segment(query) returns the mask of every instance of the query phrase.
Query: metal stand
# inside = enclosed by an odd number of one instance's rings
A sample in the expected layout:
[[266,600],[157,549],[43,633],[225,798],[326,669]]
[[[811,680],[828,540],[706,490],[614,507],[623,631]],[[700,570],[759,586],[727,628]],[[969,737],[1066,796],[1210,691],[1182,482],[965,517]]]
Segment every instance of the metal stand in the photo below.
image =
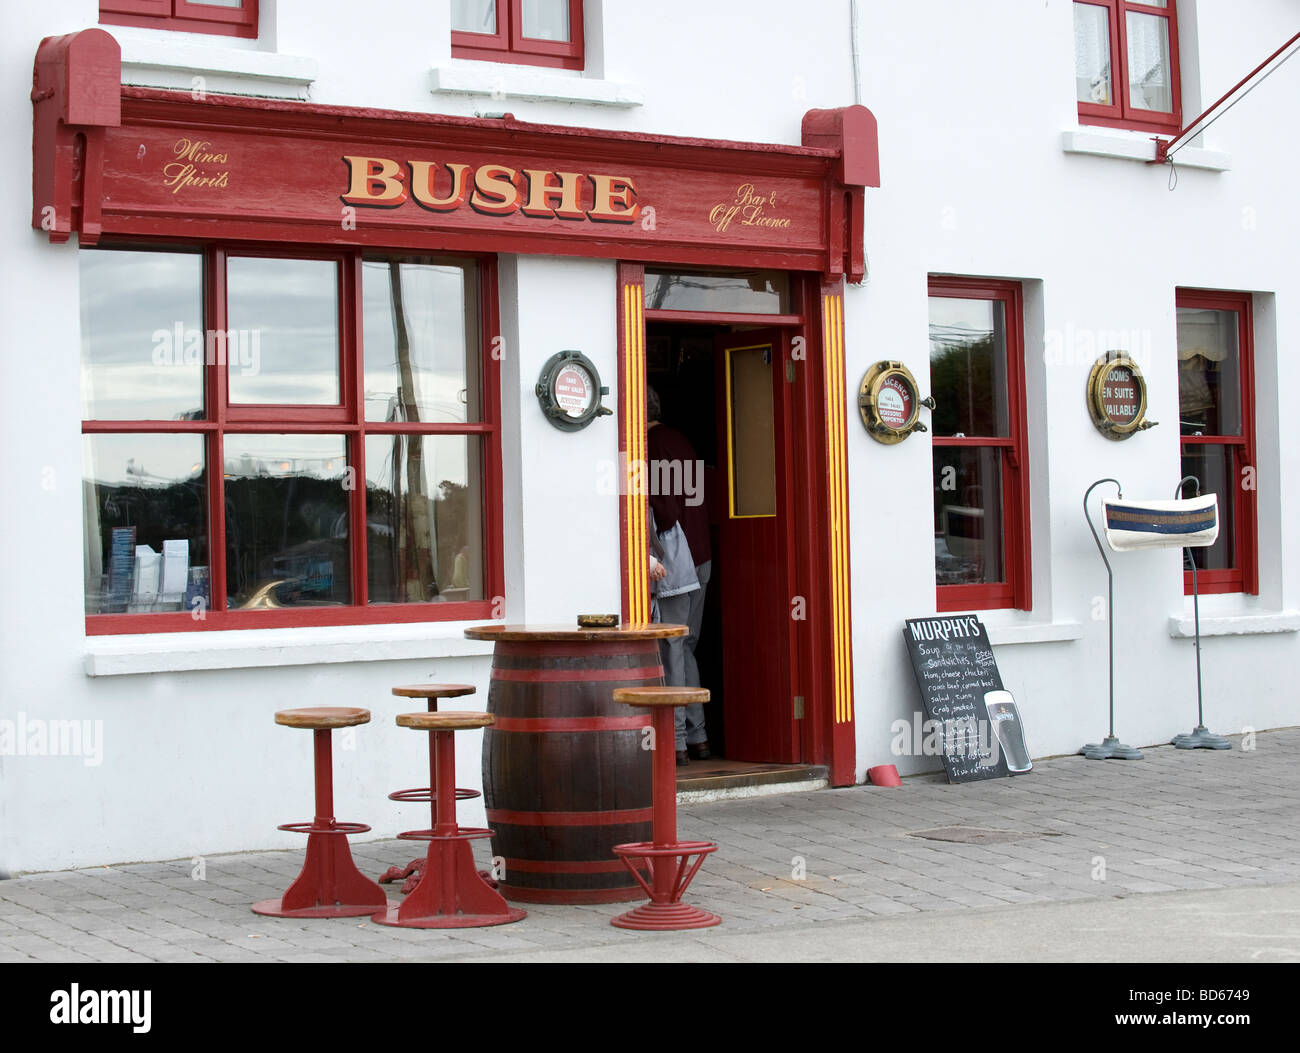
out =
[[[1199,597],[1196,560],[1188,550],[1184,549],[1185,556],[1191,566],[1193,587],[1198,708],[1198,723],[1191,733],[1175,736],[1170,743],[1180,749],[1231,749],[1229,739],[1209,733],[1204,724],[1201,661],[1201,647],[1199,625]],[[1175,499],[1181,498],[1184,484],[1191,482],[1196,485],[1196,496],[1200,496],[1199,479],[1195,476],[1185,476],[1179,483],[1175,492]]]
[[1113,570],[1092,521],[1088,506],[1088,499],[1095,488],[1107,482],[1113,483],[1117,486],[1118,496],[1122,498],[1122,486],[1115,478],[1104,478],[1093,483],[1085,493],[1084,506],[1085,517],[1106,567],[1108,576],[1108,611],[1107,615],[1109,640],[1109,734],[1101,743],[1087,744],[1079,752],[1089,759],[1142,759],[1143,755],[1140,750],[1120,743],[1114,732],[1114,657]]

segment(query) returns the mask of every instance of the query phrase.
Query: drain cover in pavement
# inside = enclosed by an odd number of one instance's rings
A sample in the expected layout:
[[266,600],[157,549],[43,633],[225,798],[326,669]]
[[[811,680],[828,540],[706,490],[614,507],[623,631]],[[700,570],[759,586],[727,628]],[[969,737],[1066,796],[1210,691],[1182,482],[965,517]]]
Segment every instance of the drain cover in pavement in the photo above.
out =
[[1041,833],[963,826],[950,826],[913,832],[909,836],[941,841],[969,844],[988,844],[1009,842],[1051,835]]

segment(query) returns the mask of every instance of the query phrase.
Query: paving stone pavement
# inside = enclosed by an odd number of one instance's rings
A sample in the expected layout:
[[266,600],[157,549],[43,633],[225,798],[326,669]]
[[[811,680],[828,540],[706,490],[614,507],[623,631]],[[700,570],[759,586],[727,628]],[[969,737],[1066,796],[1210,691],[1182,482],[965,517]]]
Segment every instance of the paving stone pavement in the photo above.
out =
[[[759,957],[783,927],[857,924],[879,918],[1071,901],[1121,899],[1147,894],[1300,883],[1300,728],[1257,734],[1254,749],[1222,751],[1147,750],[1145,760],[1094,762],[1072,756],[1039,761],[1030,775],[951,787],[938,775],[906,779],[901,789],[858,787],[681,806],[680,836],[718,842],[685,898],[724,917],[721,928],[701,931],[683,953],[693,960],[716,960],[709,934],[725,932],[729,948],[749,935]],[[653,957],[657,934],[631,933],[608,925],[628,904],[592,906],[529,905],[525,921],[495,928],[409,931],[375,925],[364,918],[307,921],[255,917],[248,906],[285,890],[302,865],[301,845],[293,850],[207,857],[201,881],[194,878],[190,859],[24,875],[0,883],[0,961],[110,962],[483,960],[582,955],[609,961]],[[946,825],[1016,831],[1031,836],[1001,843],[953,843],[910,836]],[[358,866],[371,875],[413,855],[408,842],[353,843]],[[477,841],[475,855],[486,868],[490,849]]]

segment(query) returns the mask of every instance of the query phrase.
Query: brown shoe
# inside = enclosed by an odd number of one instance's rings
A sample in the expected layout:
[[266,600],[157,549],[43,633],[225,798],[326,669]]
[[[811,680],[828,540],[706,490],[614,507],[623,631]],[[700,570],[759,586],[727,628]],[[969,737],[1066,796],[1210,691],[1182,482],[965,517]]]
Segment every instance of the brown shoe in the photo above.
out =
[[707,741],[697,744],[688,742],[687,751],[690,758],[700,760],[706,760],[711,759],[712,755]]
[[676,765],[679,767],[687,766],[689,763],[689,758],[688,753],[685,749],[680,751],[676,751]]

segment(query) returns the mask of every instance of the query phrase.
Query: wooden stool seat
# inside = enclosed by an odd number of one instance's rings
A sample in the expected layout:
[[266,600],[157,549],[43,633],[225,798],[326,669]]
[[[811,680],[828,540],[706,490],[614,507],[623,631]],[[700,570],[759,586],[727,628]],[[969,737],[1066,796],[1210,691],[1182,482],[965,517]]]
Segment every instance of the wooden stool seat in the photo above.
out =
[[648,686],[646,687],[618,688],[613,691],[612,696],[615,702],[641,707],[675,707],[708,702],[711,694],[707,689],[699,688],[662,686]]
[[462,730],[486,727],[495,723],[495,716],[484,712],[452,712],[441,711],[432,713],[426,712],[405,713],[397,715],[396,722],[398,726],[427,731],[452,730]]
[[395,696],[410,698],[437,699],[463,696],[475,693],[475,687],[471,685],[457,684],[430,684],[409,685],[393,687],[390,692]]
[[278,711],[275,715],[275,723],[284,726],[316,730],[339,728],[360,725],[370,722],[371,716],[370,711],[364,708],[342,707],[311,707]]

